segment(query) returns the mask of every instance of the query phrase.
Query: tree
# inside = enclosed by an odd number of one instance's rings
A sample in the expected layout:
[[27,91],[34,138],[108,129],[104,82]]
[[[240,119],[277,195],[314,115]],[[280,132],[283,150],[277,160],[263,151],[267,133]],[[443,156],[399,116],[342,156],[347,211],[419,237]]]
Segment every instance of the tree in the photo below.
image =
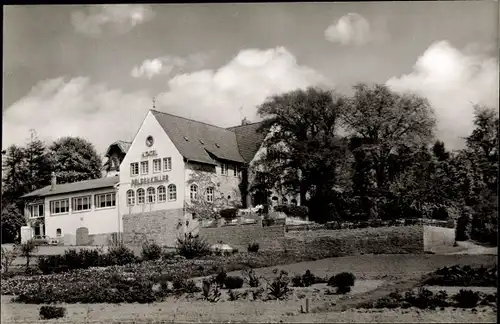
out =
[[49,148],[54,162],[54,169],[58,177],[58,182],[63,183],[73,182],[85,180],[96,179],[101,177],[101,171],[102,161],[93,144],[83,138],[77,137],[63,137],[54,142]]
[[50,184],[51,174],[53,167],[53,162],[45,144],[38,138],[35,131],[31,130],[30,140],[24,149],[24,156],[26,164],[26,170],[28,179],[28,192],[41,188]]
[[3,203],[16,203],[18,208],[22,208],[22,204],[19,199],[19,197],[28,192],[30,185],[28,184],[27,167],[24,148],[14,145],[12,145],[7,148],[5,155],[3,155],[2,160],[3,173],[2,180],[3,184],[2,189],[2,199]]
[[387,86],[377,84],[371,87],[366,84],[361,83],[354,86],[355,93],[353,97],[348,100],[348,104],[342,115],[343,127],[354,136],[362,139],[362,144],[355,149],[364,149],[371,160],[375,174],[375,183],[378,190],[386,190],[389,183],[388,178],[388,161],[391,154],[403,147],[412,150],[416,150],[420,147],[429,143],[433,138],[435,127],[435,121],[432,108],[426,99],[412,94],[401,94],[391,91]]
[[2,203],[1,218],[2,216],[1,225],[2,244],[7,243],[12,243],[19,239],[20,232],[20,228],[26,224],[26,221],[22,213],[15,203],[10,203],[6,201]]
[[[297,90],[268,98],[258,109],[259,114],[266,119],[259,130],[269,133],[263,143],[265,153],[255,166],[256,171],[263,172],[262,177],[268,191],[271,186],[285,192],[299,193],[302,203],[308,205],[313,220],[322,221],[330,220],[328,214],[331,209],[329,205],[329,200],[337,183],[341,160],[345,157],[346,143],[337,135],[338,127],[338,117],[344,108],[345,98],[334,91],[330,91],[317,88],[309,88],[305,90]],[[307,192],[310,196],[309,200],[305,200]]]
[[191,195],[189,200],[185,200],[185,208],[189,213],[193,213],[200,219],[209,219],[211,220],[220,218],[220,210],[224,208],[235,207],[240,203],[241,198],[236,190],[233,191],[230,199],[222,194],[216,182],[217,176],[210,172],[199,170],[193,170],[192,174],[187,182],[189,189],[193,184],[196,188],[196,192]]

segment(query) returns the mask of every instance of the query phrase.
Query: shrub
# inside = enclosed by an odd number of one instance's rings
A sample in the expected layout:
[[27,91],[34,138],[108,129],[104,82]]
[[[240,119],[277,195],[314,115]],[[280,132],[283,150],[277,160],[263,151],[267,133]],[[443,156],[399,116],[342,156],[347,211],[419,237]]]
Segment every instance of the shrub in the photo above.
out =
[[210,254],[209,244],[203,239],[197,235],[193,236],[190,234],[183,237],[185,238],[178,238],[176,246],[178,254],[183,256],[188,259],[191,259],[197,257],[205,256]]
[[497,267],[486,268],[482,266],[478,268],[473,268],[467,265],[463,266],[455,265],[451,267],[445,267],[437,270],[433,273],[430,276],[425,282],[426,285],[451,286],[496,286],[497,280]]
[[223,288],[225,281],[227,277],[227,273],[223,270],[221,270],[215,277],[213,281],[214,281],[216,285],[220,288]]
[[310,270],[306,270],[306,271],[302,276],[298,275],[292,278],[292,282],[293,286],[298,287],[308,287],[312,285],[317,283],[321,283],[325,282],[325,280],[312,274]]
[[220,298],[221,294],[218,286],[214,280],[204,279],[202,285],[203,289],[202,290],[205,300],[212,302],[217,302]]
[[138,260],[136,256],[134,255],[133,251],[128,248],[122,244],[115,246],[110,246],[105,256],[106,261],[104,262],[108,265],[123,265],[132,263],[136,263]]
[[260,283],[259,277],[256,274],[253,269],[244,269],[246,270],[242,270],[242,275],[244,276],[244,280],[247,282],[250,287],[259,287]]
[[347,272],[343,272],[331,277],[330,277],[327,284],[328,286],[341,287],[349,287],[354,286],[355,280],[355,276],[351,273]]
[[48,319],[52,319],[64,317],[66,313],[66,309],[64,307],[48,306],[42,306],[39,311],[40,319],[44,320]]
[[236,208],[228,208],[226,209],[222,209],[220,212],[221,217],[225,219],[235,219],[237,216],[238,209]]
[[[287,272],[282,270],[278,276],[270,283],[268,283],[268,291],[269,295],[277,299],[280,299],[284,297],[289,291],[288,285],[290,281]],[[275,269],[274,273],[277,273],[277,270]]]
[[456,227],[455,232],[455,240],[458,241],[467,241],[469,238],[470,233],[471,229],[471,222],[470,217],[468,214],[464,214],[458,218]]
[[19,245],[15,247],[19,252],[20,255],[26,258],[26,272],[27,272],[29,268],[30,260],[33,255],[38,249],[38,247],[34,240],[28,240],[27,242],[19,244]]
[[224,281],[224,286],[228,289],[237,289],[242,287],[244,282],[243,278],[236,276],[228,276]]
[[142,249],[141,253],[142,259],[147,261],[150,260],[157,260],[161,258],[162,256],[162,248],[157,244],[153,242],[146,242],[142,244]]
[[2,271],[4,274],[8,273],[10,267],[15,259],[17,258],[18,254],[17,248],[15,247],[11,250],[5,249],[7,248],[2,247],[1,250],[1,267]]
[[457,303],[457,306],[463,308],[473,308],[477,306],[480,300],[480,293],[478,292],[473,292],[475,291],[461,289],[458,294],[454,295],[454,299]]
[[241,295],[241,294],[232,290],[229,290],[228,293],[230,302],[231,301],[233,301],[238,300]]
[[256,253],[258,252],[260,247],[259,243],[253,242],[255,243],[250,243],[248,246],[247,251],[251,253]]

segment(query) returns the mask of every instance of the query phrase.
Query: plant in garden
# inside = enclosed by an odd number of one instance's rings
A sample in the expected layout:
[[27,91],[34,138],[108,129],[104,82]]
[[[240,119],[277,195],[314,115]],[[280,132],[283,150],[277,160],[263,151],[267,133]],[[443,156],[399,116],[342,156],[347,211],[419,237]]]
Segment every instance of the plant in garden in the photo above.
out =
[[226,280],[227,276],[227,275],[226,271],[222,270],[220,271],[219,271],[217,275],[213,278],[213,280],[217,285],[219,288],[223,288],[225,280]]
[[50,306],[42,306],[39,311],[40,319],[44,320],[49,319],[53,319],[60,318],[64,317],[66,313],[66,309],[64,307]]
[[308,269],[302,276],[298,275],[292,278],[292,280],[293,286],[298,287],[308,287],[314,284],[326,282],[327,281],[322,278],[318,277],[311,273],[312,272]]
[[104,257],[106,264],[119,265],[123,265],[131,263],[136,263],[139,259],[134,255],[133,251],[128,248],[123,244],[119,244],[117,245],[108,247],[108,250]]
[[154,242],[147,241],[143,243],[141,253],[142,259],[147,261],[150,260],[157,260],[161,258],[163,252],[161,246],[160,246]]
[[3,247],[1,249],[1,267],[2,271],[4,274],[8,273],[10,267],[15,259],[17,258],[18,254],[17,248],[15,247],[11,250],[10,250]]
[[260,284],[260,280],[258,276],[256,274],[254,270],[250,268],[251,269],[246,269],[242,270],[242,275],[243,275],[245,280],[251,288],[252,287],[258,287]]
[[233,290],[229,290],[228,293],[230,302],[231,301],[235,301],[239,299],[241,295],[240,293],[236,292]]
[[327,285],[330,286],[337,287],[337,293],[344,294],[351,291],[351,287],[354,286],[355,280],[355,276],[351,273],[347,272],[343,272],[329,278]]
[[[271,282],[267,284],[268,288],[268,291],[269,295],[277,299],[282,299],[289,291],[288,285],[290,281],[287,271],[281,270],[278,276]],[[277,274],[278,270],[274,268],[273,273]]]
[[474,291],[461,289],[453,298],[456,302],[458,307],[465,308],[472,308],[477,306],[480,300],[480,293]]
[[202,285],[202,290],[205,300],[212,302],[216,302],[219,301],[221,294],[219,287],[216,282],[212,279],[212,280],[208,279],[204,279]]
[[32,257],[34,253],[38,250],[38,246],[36,244],[34,240],[28,240],[27,242],[19,244],[17,247],[18,250],[20,255],[26,258],[26,272],[28,272],[31,257]]
[[243,278],[236,276],[228,276],[224,281],[224,286],[228,289],[237,289],[242,287],[244,282]]
[[259,250],[259,243],[253,242],[248,245],[247,251],[250,253],[257,253]]
[[194,236],[190,233],[181,238],[178,238],[176,243],[177,253],[183,256],[188,259],[192,259],[196,257],[200,257],[205,256],[210,254],[209,244],[202,238],[197,235]]

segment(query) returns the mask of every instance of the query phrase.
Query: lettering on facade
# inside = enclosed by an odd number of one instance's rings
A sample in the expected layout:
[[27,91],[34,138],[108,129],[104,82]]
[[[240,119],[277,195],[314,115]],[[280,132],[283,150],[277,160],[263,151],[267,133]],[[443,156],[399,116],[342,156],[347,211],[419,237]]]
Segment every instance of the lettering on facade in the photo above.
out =
[[151,151],[146,151],[142,153],[142,157],[145,158],[150,157],[154,157],[158,155],[156,150],[149,150]]
[[160,175],[162,176],[157,176],[145,178],[133,179],[131,181],[131,185],[133,186],[137,186],[146,184],[150,184],[164,182],[168,182],[168,175]]

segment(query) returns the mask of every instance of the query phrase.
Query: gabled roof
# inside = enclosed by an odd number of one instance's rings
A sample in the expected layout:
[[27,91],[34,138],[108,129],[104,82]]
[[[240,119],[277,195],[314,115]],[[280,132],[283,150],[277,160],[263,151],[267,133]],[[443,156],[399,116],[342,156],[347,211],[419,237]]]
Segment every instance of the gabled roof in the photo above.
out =
[[115,146],[115,145],[119,147],[121,151],[125,154],[127,153],[132,143],[131,142],[127,142],[122,140],[119,140],[109,145],[107,150],[105,154],[105,157],[108,157],[110,152],[111,147]]
[[266,134],[262,132],[258,132],[258,128],[264,123],[262,122],[253,123],[239,126],[234,126],[226,129],[233,131],[236,135],[238,145],[240,154],[244,158],[247,163],[250,163],[259,149],[264,139]]
[[106,188],[111,188],[119,182],[119,176],[115,176],[113,177],[109,177],[90,180],[81,181],[72,183],[61,184],[57,184],[52,191],[50,185],[34,191],[23,196],[20,198],[42,197],[69,193],[83,191]]
[[216,161],[209,155],[211,154],[218,159],[244,163],[247,161],[241,155],[238,146],[236,133],[230,130],[216,126],[201,122],[192,120],[167,113],[151,110],[152,113],[183,157],[189,160],[215,165]]

